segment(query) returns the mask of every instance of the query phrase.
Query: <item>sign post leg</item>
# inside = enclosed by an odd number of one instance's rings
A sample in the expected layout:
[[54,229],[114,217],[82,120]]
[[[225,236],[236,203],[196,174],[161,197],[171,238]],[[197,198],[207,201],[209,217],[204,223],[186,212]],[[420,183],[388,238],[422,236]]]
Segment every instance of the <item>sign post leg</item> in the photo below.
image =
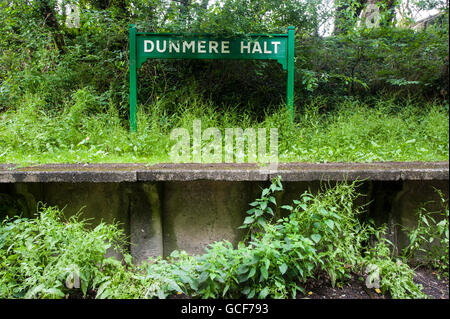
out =
[[287,57],[287,97],[286,97],[288,112],[289,110],[291,120],[294,121],[294,106],[293,108],[294,100],[294,62],[295,50],[294,52],[295,44],[295,26],[288,26],[288,34]]
[[136,59],[137,55],[136,48],[136,29],[134,24],[130,24],[129,33],[129,87],[130,93],[129,91],[130,114],[130,132],[137,132],[137,118],[136,114],[137,100],[137,64]]

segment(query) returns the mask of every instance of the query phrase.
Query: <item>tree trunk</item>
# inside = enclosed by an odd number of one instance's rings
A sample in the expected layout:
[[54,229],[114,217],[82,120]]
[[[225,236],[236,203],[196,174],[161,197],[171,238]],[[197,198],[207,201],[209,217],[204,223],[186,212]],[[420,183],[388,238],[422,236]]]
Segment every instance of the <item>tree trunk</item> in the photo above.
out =
[[64,36],[61,32],[60,27],[56,18],[54,4],[57,3],[50,0],[36,0],[36,4],[40,14],[44,21],[45,25],[51,29],[54,39],[56,45],[60,53],[63,53],[65,44],[64,40]]

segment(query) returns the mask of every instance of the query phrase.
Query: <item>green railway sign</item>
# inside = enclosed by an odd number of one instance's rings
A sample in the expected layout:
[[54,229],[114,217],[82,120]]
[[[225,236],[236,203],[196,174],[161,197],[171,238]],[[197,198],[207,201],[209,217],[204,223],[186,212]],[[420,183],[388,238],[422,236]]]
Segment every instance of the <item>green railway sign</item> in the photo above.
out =
[[293,120],[294,76],[294,26],[289,26],[287,34],[253,34],[240,38],[220,38],[204,35],[185,35],[169,33],[159,33],[137,32],[135,25],[130,25],[129,32],[129,46],[130,88],[130,130],[134,133],[137,129],[136,107],[137,103],[137,71],[147,59],[254,59],[275,60],[282,65],[283,69],[287,71],[287,88],[286,101],[287,107]]

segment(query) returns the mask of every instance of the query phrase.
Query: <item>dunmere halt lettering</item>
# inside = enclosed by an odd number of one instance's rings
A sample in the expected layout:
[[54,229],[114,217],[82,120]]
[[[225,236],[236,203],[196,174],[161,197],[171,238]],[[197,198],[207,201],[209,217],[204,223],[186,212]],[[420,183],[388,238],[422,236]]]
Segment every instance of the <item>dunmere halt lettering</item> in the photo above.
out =
[[[166,53],[167,51],[170,53],[192,53],[207,54],[205,53],[214,54],[230,54],[230,41],[217,40],[219,41],[211,40],[188,41],[184,40],[156,40],[156,45],[155,44],[154,40],[144,40],[144,52],[149,53],[154,52],[155,48],[156,47],[156,51],[160,53]],[[280,41],[264,41],[261,43],[258,41],[240,41],[240,46],[239,50],[240,54],[273,54],[271,53],[277,54]]]

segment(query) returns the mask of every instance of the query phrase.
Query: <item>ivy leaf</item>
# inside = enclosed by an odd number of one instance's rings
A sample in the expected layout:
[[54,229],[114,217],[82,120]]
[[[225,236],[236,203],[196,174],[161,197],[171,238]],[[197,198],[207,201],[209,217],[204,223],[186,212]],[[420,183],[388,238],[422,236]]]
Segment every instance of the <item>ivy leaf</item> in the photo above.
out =
[[318,243],[320,241],[321,237],[321,235],[317,234],[313,234],[312,233],[311,238],[315,243]]

